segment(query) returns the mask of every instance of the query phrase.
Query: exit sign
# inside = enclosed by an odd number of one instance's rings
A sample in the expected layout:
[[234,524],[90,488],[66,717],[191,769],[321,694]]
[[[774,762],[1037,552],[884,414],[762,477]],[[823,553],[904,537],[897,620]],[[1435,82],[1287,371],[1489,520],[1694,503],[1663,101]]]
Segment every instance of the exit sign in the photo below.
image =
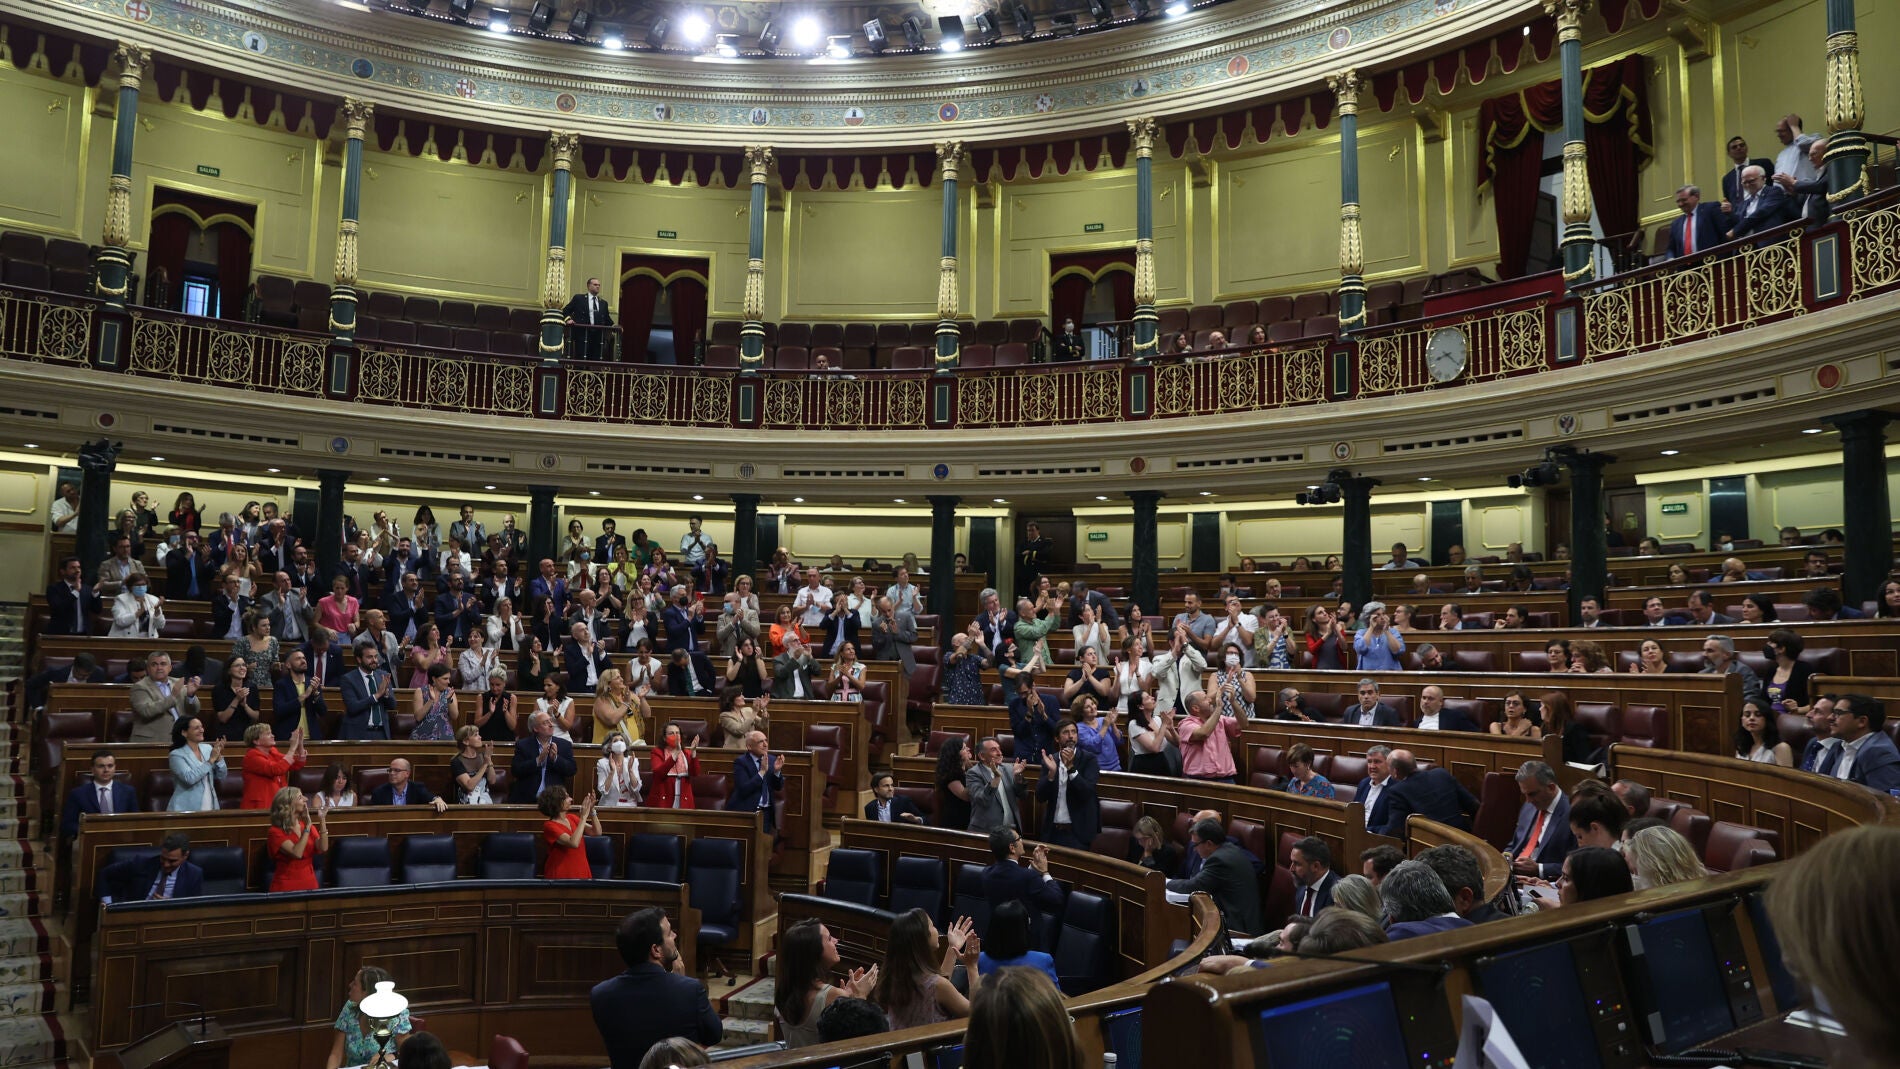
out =
[[677,239],[677,235],[676,231],[670,230],[659,230],[656,236],[660,239],[669,239],[667,240]]
[[1107,541],[1109,537],[1108,532],[1104,531],[1092,531],[1087,533],[1087,540],[1090,542],[1103,542]]
[[1688,513],[1688,504],[1685,502],[1675,502],[1673,503],[1662,503],[1660,510],[1663,515],[1684,514]]
[[200,164],[196,166],[196,173],[202,176],[211,177],[218,177],[222,174],[220,168],[213,166]]
[[1098,222],[1085,223],[1084,233],[1099,233],[1105,231],[1105,224]]

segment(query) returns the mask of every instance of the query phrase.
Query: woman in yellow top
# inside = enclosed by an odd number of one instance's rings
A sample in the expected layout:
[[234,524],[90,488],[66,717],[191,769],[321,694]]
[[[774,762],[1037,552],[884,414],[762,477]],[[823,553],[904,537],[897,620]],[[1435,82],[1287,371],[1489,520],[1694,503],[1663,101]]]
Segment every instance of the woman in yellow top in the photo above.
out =
[[649,711],[643,698],[632,692],[621,670],[610,669],[600,675],[593,710],[593,717],[596,724],[595,740],[604,746],[614,737],[622,737],[630,745],[644,744],[644,720]]

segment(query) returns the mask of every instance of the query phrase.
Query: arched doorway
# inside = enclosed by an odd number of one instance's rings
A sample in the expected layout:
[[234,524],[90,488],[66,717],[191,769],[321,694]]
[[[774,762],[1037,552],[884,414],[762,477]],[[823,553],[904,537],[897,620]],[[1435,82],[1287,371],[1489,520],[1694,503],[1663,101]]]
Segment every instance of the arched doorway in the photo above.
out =
[[624,342],[623,360],[647,363],[693,365],[696,345],[703,340],[706,322],[710,267],[709,259],[625,254],[621,261],[619,316]]

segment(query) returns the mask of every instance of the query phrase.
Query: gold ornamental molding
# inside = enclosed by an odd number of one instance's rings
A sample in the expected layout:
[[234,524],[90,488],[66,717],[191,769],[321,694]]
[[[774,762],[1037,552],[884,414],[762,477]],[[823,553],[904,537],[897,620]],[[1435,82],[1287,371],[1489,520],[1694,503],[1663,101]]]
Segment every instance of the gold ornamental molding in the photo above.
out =
[[150,68],[152,61],[151,50],[141,45],[121,40],[116,42],[112,56],[112,67],[117,71],[119,86],[136,91],[140,89],[144,72]]
[[[614,144],[653,144],[682,149],[741,148],[767,131],[780,149],[868,150],[933,145],[950,125],[966,143],[1098,133],[1134,117],[1198,114],[1311,91],[1347,57],[1361,71],[1399,65],[1520,26],[1541,11],[1540,0],[1424,5],[1397,0],[1365,0],[1320,10],[1294,0],[1222,5],[1134,29],[944,55],[875,57],[826,64],[619,52],[568,42],[497,36],[350,5],[324,5],[320,22],[302,0],[141,0],[150,18],[123,26],[125,42],[170,59],[231,71],[261,84],[328,97],[352,96],[411,115],[529,134],[555,127]],[[105,0],[0,0],[0,8],[54,28],[92,25],[122,8]]]
[[1159,130],[1159,125],[1154,117],[1150,115],[1127,120],[1126,125],[1130,133],[1136,158],[1141,159],[1151,159]]
[[1336,96],[1336,112],[1339,116],[1356,115],[1358,110],[1358,97],[1361,80],[1357,70],[1350,68],[1328,76],[1327,83]]
[[346,140],[363,140],[373,115],[374,105],[367,101],[354,97],[345,97],[339,109],[339,115],[346,123]]
[[1590,9],[1592,0],[1543,0],[1543,9],[1548,16],[1554,19],[1557,25],[1557,35],[1559,43],[1582,40],[1582,21],[1584,16]]

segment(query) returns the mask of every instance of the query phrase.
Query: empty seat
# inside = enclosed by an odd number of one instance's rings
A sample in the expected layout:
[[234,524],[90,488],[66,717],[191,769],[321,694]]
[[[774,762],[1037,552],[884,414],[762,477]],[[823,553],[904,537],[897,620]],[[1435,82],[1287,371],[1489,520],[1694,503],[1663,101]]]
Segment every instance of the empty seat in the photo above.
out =
[[1290,320],[1270,323],[1267,328],[1268,340],[1270,344],[1278,344],[1297,340],[1303,336],[1304,326],[1301,321]]
[[708,345],[703,366],[711,368],[738,368],[740,361],[740,353],[738,345],[724,344]]
[[417,337],[416,324],[403,320],[383,321],[380,328],[380,340],[386,344],[397,345],[412,345],[416,343]]
[[688,846],[686,881],[690,888],[690,905],[701,912],[701,923],[698,936],[702,947],[720,947],[737,939],[741,893],[742,857],[741,844],[736,840],[696,838]]
[[956,916],[969,916],[979,932],[987,929],[990,916],[990,906],[983,887],[983,865],[969,862],[957,862],[951,907],[951,913]]
[[401,883],[414,884],[454,881],[459,874],[454,835],[411,835],[404,840],[402,850]]
[[38,234],[15,231],[8,231],[0,235],[0,257],[8,260],[43,265],[46,261],[46,239]]
[[1706,866],[1713,871],[1724,872],[1772,861],[1777,857],[1778,837],[1760,828],[1726,821],[1715,821],[1710,827],[1706,844],[1702,849],[1702,857]]
[[366,314],[380,319],[391,320],[402,319],[404,315],[404,302],[402,296],[392,293],[372,293],[363,301],[362,308]]
[[203,893],[207,895],[242,894],[248,890],[247,861],[244,848],[240,846],[200,846],[191,850],[190,859],[203,872]]
[[1074,996],[1094,991],[1112,982],[1111,967],[1115,945],[1112,928],[1112,914],[1107,899],[1095,893],[1077,890],[1070,893],[1064,907],[1054,957],[1061,988],[1065,995]]
[[1222,324],[1231,335],[1236,329],[1243,332],[1239,337],[1244,338],[1244,330],[1259,320],[1257,314],[1258,306],[1255,301],[1247,300],[1224,305]]
[[1131,860],[1134,852],[1133,827],[1139,816],[1137,805],[1131,801],[1115,799],[1099,799],[1101,829],[1089,848],[1091,852],[1119,860]]
[[584,844],[592,877],[596,879],[611,879],[614,872],[615,853],[612,838],[604,835],[596,836],[584,836]]
[[496,331],[510,329],[510,310],[503,306],[488,304],[475,305],[473,325],[489,331]]
[[909,338],[909,328],[905,323],[877,323],[876,330],[876,347],[879,351],[887,353],[910,343]]
[[680,883],[682,855],[682,842],[680,836],[654,833],[635,833],[628,837],[625,875],[626,879],[670,883]]
[[840,323],[821,323],[811,325],[809,339],[805,344],[810,348],[841,348],[844,344],[844,325]]
[[477,877],[483,879],[534,879],[537,875],[535,837],[532,833],[492,832],[484,838],[477,856]]
[[936,344],[936,336],[937,324],[934,322],[912,323],[909,328],[908,341],[910,345],[929,348],[934,348]]
[[433,348],[450,349],[454,347],[455,329],[438,323],[428,322],[415,322],[417,344]]
[[420,323],[441,323],[440,303],[434,298],[419,296],[410,296],[405,299],[403,316],[413,322]]
[[997,346],[994,363],[996,367],[1022,366],[1028,363],[1029,353],[1026,345],[1019,342],[1012,342]]
[[489,351],[490,345],[488,332],[474,327],[460,327],[453,330],[453,348],[459,351],[475,353],[484,353]]
[[1220,328],[1223,321],[1223,308],[1217,305],[1200,305],[1190,308],[1185,329],[1191,333],[1198,334],[1203,331]]
[[259,275],[253,284],[253,295],[255,299],[254,321],[277,326],[295,327],[297,323],[294,298],[295,285],[293,281],[285,277],[273,275]]
[[995,351],[992,345],[980,343],[975,343],[962,346],[960,358],[960,366],[975,368],[986,368],[993,367],[995,363]]
[[91,272],[86,269],[62,268],[49,268],[49,288],[56,292],[77,296],[87,296],[91,289]]
[[1038,342],[1046,331],[1042,320],[1034,318],[1020,318],[1009,321],[1009,341],[1030,345]]
[[1329,314],[1309,318],[1304,321],[1302,333],[1304,337],[1328,337],[1337,333],[1338,327],[1338,317]]
[[777,348],[773,367],[784,369],[800,370],[808,368],[811,362],[809,351],[803,346],[782,344]]
[[922,369],[930,365],[926,361],[925,349],[917,345],[898,346],[892,351],[890,368],[904,370]]
[[987,320],[977,323],[974,333],[974,339],[978,342],[992,346],[1003,344],[1008,340],[1008,334],[1009,326],[1007,321],[999,320]]
[[876,908],[882,890],[878,854],[869,850],[846,848],[837,848],[831,853],[824,885],[823,897],[848,902]]
[[44,264],[9,260],[0,261],[0,283],[27,288],[45,290],[51,288],[51,272]]
[[504,329],[490,333],[488,341],[488,351],[496,355],[511,356],[525,356],[532,355],[533,347],[533,340],[530,336]]
[[1690,806],[1684,805],[1673,812],[1666,818],[1671,827],[1689,841],[1698,856],[1705,856],[1712,827],[1712,820],[1709,815]]
[[808,323],[780,323],[777,345],[804,348],[810,346],[811,327]]
[[1641,747],[1668,749],[1671,745],[1670,716],[1666,708],[1660,705],[1631,703],[1623,706],[1619,720],[1617,737],[1614,741]]
[[388,885],[391,881],[391,870],[388,838],[379,836],[345,836],[337,839],[328,846],[331,870],[330,887],[363,887]]
[[937,924],[942,924],[946,891],[945,864],[942,858],[899,856],[894,864],[888,909],[893,913],[902,913],[914,908],[922,908]]
[[508,324],[510,329],[524,333],[534,334],[539,332],[540,327],[541,311],[533,308],[517,308],[510,311]]
[[1329,291],[1301,293],[1292,299],[1291,318],[1300,320],[1304,320],[1328,314],[1333,310],[1333,294]]
[[440,322],[451,327],[476,327],[476,308],[472,302],[462,301],[443,301],[440,306]]

